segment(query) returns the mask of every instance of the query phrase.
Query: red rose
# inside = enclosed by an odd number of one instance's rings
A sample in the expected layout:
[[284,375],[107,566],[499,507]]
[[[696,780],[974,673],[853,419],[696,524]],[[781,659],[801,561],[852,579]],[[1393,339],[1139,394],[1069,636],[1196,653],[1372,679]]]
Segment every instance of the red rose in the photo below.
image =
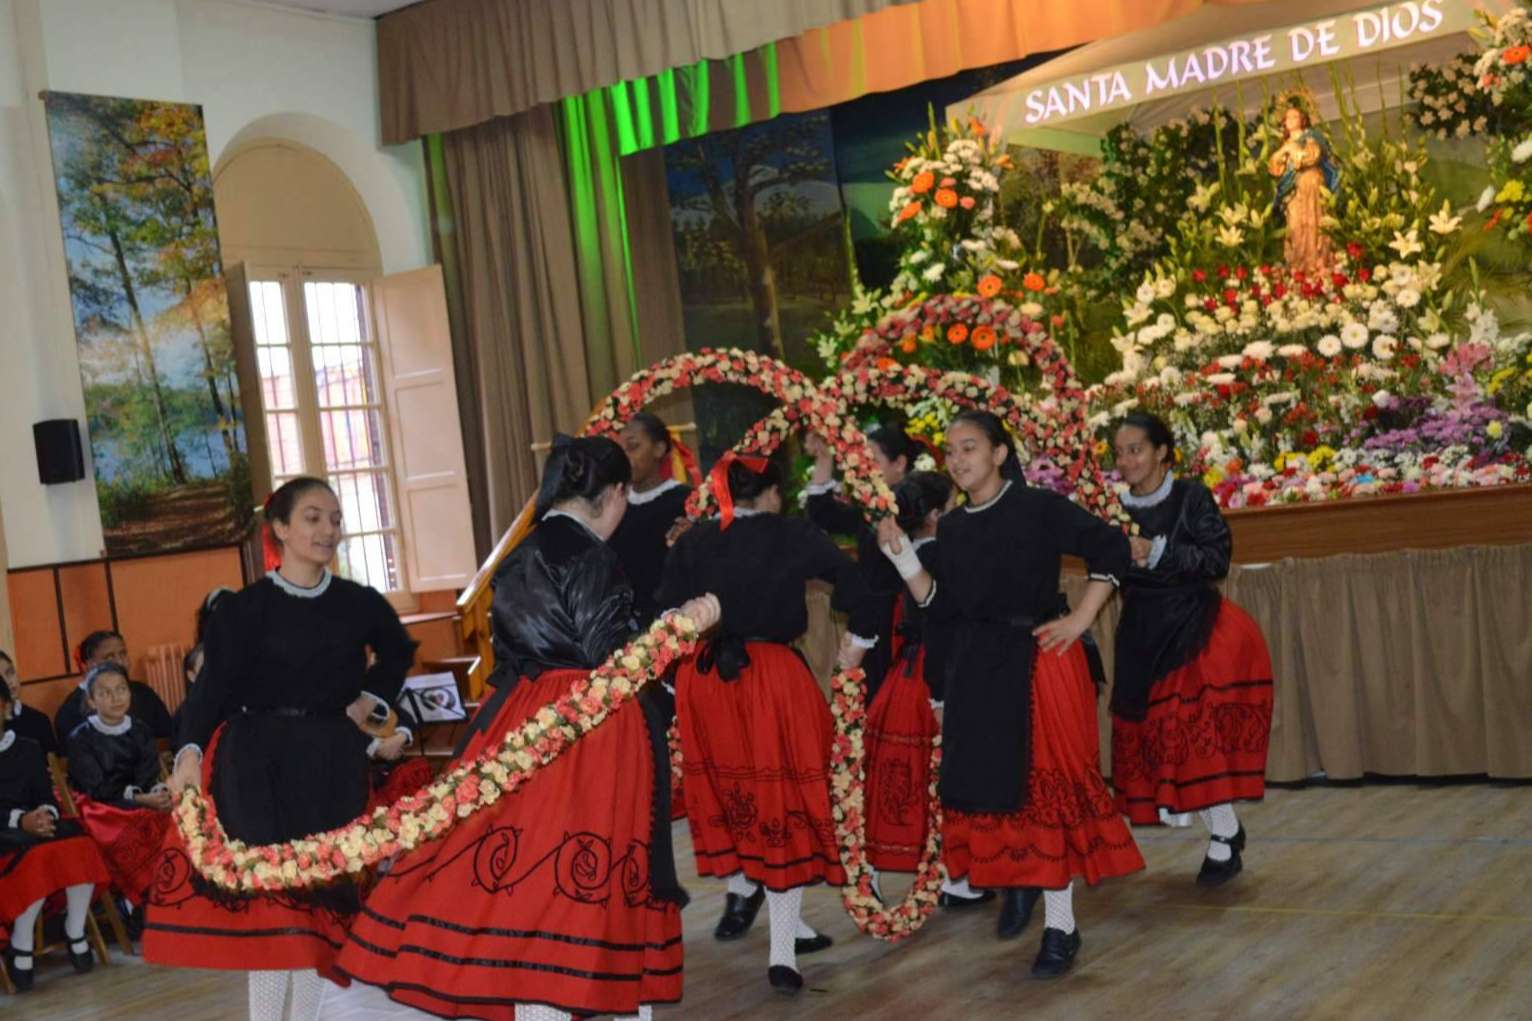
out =
[[1200,284],[1206,281],[1207,275],[1202,269],[1195,269],[1192,273],[1192,277],[1193,281]]
[[1344,274],[1337,272],[1332,275],[1331,281],[1335,288],[1340,288],[1346,286],[1349,282],[1349,278]]
[[1220,280],[1227,279],[1230,274],[1229,266],[1224,265],[1220,265],[1216,271]]
[[1204,300],[1203,305],[1205,310],[1210,313],[1216,311],[1217,307],[1217,303],[1216,299],[1210,297]]
[[1273,296],[1278,299],[1285,297],[1288,292],[1287,288],[1283,283],[1278,283],[1273,286],[1272,291]]
[[1370,281],[1372,275],[1371,270],[1366,267],[1358,269],[1356,276],[1361,282],[1365,283]]
[[1248,267],[1240,266],[1235,270],[1235,274],[1238,279],[1242,281],[1247,279],[1249,275]]
[[1224,301],[1232,307],[1237,303],[1238,295],[1238,291],[1232,288],[1224,289],[1223,295]]

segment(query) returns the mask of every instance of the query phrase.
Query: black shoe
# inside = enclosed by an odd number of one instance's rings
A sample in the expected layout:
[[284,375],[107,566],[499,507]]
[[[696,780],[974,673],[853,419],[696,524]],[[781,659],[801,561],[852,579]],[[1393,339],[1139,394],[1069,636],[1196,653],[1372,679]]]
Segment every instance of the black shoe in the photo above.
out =
[[1078,929],[1066,935],[1061,929],[1045,928],[1039,953],[1029,973],[1035,979],[1052,979],[1062,976],[1072,968],[1076,956],[1082,944],[1082,939]]
[[1020,935],[1026,928],[1042,892],[1040,888],[1010,888],[1004,890],[1001,897],[1002,905],[997,928],[997,934],[1000,939],[1010,939]]
[[5,955],[5,967],[12,984],[18,994],[30,991],[34,987],[35,973],[34,969],[21,969],[16,967],[14,961],[16,954],[8,951]]
[[996,893],[992,890],[986,890],[973,897],[966,897],[945,892],[939,894],[938,903],[943,909],[960,910],[986,903],[994,899]]
[[832,946],[834,942],[831,936],[820,933],[810,938],[796,938],[795,943],[795,955],[806,955],[820,952]]
[[80,974],[88,973],[94,969],[95,961],[87,940],[77,941],[86,943],[86,950],[77,953],[74,949],[75,941],[70,941],[68,950],[71,964],[75,971]]
[[729,941],[741,938],[749,931],[765,899],[765,890],[763,886],[758,886],[754,894],[747,897],[731,893],[726,895],[726,903],[724,912],[715,929],[715,939],[722,941]]
[[1245,845],[1245,831],[1241,824],[1235,835],[1231,837],[1212,836],[1210,840],[1228,845],[1232,854],[1229,859],[1221,862],[1206,856],[1195,880],[1198,885],[1210,888],[1221,886],[1231,880],[1243,870],[1241,853]]
[[768,980],[773,989],[785,995],[798,995],[804,983],[801,974],[795,970],[785,966],[773,965],[768,968]]
[[125,931],[130,941],[139,942],[143,937],[145,918],[145,913],[142,907],[130,910],[124,909],[121,913],[123,918]]

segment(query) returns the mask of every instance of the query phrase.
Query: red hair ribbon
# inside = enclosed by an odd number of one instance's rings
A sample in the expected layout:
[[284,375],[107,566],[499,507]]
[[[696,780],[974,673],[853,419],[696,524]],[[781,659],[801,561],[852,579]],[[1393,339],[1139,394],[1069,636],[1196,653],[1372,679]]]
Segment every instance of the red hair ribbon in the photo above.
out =
[[662,478],[682,480],[694,488],[700,483],[700,470],[694,454],[680,439],[678,434],[673,430],[669,430],[670,446],[670,454],[661,467]]
[[754,473],[759,474],[766,470],[768,463],[767,458],[756,455],[740,455],[731,450],[722,455],[714,465],[709,475],[720,512],[720,530],[726,530],[731,524],[734,518],[734,502],[728,483],[728,471],[731,464],[737,461]]
[[261,528],[261,539],[263,563],[263,572],[269,572],[277,569],[281,563],[281,548],[277,541],[272,524],[270,513],[273,493],[265,499],[262,510],[263,516],[263,522]]

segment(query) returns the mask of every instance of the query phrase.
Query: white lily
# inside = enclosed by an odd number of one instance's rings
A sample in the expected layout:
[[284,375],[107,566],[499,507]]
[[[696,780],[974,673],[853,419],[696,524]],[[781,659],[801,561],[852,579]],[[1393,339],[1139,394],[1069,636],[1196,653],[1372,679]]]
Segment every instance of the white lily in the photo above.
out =
[[1433,232],[1443,236],[1456,232],[1462,221],[1462,216],[1452,216],[1450,200],[1444,200],[1441,210],[1429,217],[1429,229]]
[[1396,230],[1393,239],[1388,246],[1398,252],[1402,259],[1424,251],[1424,245],[1418,240],[1418,230],[1412,227],[1406,235]]

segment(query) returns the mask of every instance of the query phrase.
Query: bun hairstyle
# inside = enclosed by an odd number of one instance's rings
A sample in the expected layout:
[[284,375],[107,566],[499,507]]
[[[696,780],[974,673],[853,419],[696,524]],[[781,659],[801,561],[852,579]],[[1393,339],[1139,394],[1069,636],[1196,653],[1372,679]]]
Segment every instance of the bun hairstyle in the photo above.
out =
[[629,419],[627,424],[639,427],[650,441],[656,443],[664,443],[667,455],[673,447],[673,441],[667,425],[655,414],[641,411],[635,414]]
[[772,487],[781,487],[783,483],[783,475],[781,469],[774,460],[766,459],[764,465],[758,473],[742,460],[735,460],[730,463],[727,476],[729,491],[734,501],[739,502],[753,501]]
[[912,534],[920,529],[931,512],[944,509],[953,492],[954,485],[945,475],[928,471],[917,471],[909,474],[895,487],[894,491],[898,506],[897,523],[906,534]]
[[92,667],[86,674],[84,680],[84,685],[88,693],[93,694],[98,680],[103,676],[113,674],[120,676],[127,682],[128,678],[126,670],[116,662],[106,661]]
[[535,505],[535,520],[540,521],[557,505],[571,499],[582,499],[593,507],[598,505],[603,493],[614,484],[626,485],[631,479],[631,466],[621,447],[612,439],[605,437],[588,437],[574,438],[561,434],[554,438],[551,452],[544,469]]
[[1152,447],[1157,448],[1163,446],[1167,451],[1161,462],[1168,465],[1175,463],[1175,443],[1173,434],[1165,422],[1157,416],[1146,412],[1133,412],[1122,419],[1116,428],[1132,427],[1140,429],[1146,433]]
[[290,524],[292,514],[300,498],[306,493],[315,489],[322,489],[334,496],[334,491],[326,481],[312,476],[297,476],[284,483],[268,496],[263,509],[265,521],[262,531],[263,562],[267,571],[275,570],[281,564],[281,544],[276,537],[274,523]]
[[1000,466],[1000,473],[1003,479],[1014,481],[1024,481],[1024,476],[1013,439],[999,417],[988,411],[975,409],[970,409],[961,412],[954,417],[948,427],[949,434],[953,425],[967,424],[982,432],[992,447],[1003,447],[1009,454]]
[[912,467],[920,449],[899,424],[883,422],[866,431],[866,438],[878,447],[885,457],[890,461],[894,461],[901,457],[905,457],[907,469]]
[[119,632],[109,629],[103,629],[89,633],[79,644],[75,653],[77,666],[84,670],[104,643],[112,639],[125,640]]

